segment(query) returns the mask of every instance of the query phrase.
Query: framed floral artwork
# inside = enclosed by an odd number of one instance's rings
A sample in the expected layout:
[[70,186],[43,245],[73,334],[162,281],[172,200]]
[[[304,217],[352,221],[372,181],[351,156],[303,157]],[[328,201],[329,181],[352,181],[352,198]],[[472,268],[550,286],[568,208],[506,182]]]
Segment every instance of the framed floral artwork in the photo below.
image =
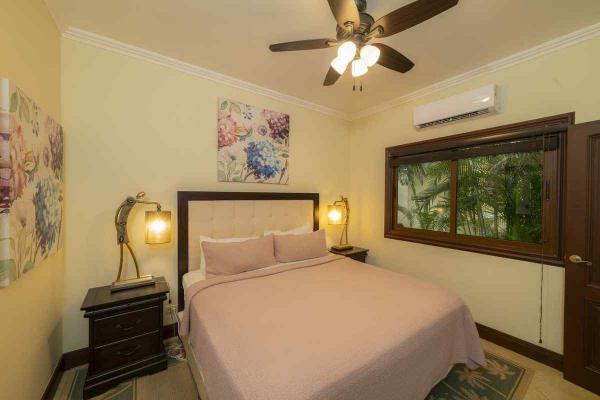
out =
[[219,99],[218,116],[218,181],[225,182],[243,182],[281,184],[288,184],[289,176],[289,145],[290,123],[289,115],[282,113],[263,109],[227,99]]
[[63,128],[19,88],[11,86],[7,79],[0,78],[0,287],[7,286],[15,280],[20,278],[61,247],[61,238],[63,218]]

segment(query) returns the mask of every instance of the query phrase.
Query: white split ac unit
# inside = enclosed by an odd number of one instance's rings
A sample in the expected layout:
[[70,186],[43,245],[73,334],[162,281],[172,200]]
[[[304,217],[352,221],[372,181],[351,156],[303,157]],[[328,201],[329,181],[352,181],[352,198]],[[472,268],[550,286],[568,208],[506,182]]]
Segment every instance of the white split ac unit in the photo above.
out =
[[498,88],[492,84],[477,89],[414,108],[413,113],[414,125],[418,128],[424,128],[448,123],[481,115],[497,113],[501,111],[498,93]]

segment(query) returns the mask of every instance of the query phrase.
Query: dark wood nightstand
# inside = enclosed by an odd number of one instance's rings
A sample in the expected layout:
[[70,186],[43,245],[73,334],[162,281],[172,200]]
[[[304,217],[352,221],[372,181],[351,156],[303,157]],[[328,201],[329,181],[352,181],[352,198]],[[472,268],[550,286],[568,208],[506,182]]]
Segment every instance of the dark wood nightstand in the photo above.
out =
[[164,278],[158,277],[155,285],[111,293],[110,286],[99,287],[90,289],[81,307],[89,321],[89,364],[84,389],[84,399],[95,396],[123,381],[135,376],[161,371],[167,368],[167,359],[163,344],[163,303],[170,288]]
[[352,249],[344,250],[336,250],[332,248],[329,249],[330,252],[336,254],[348,257],[353,259],[364,263],[366,261],[366,257],[369,250],[367,249],[362,248],[358,247],[353,247]]

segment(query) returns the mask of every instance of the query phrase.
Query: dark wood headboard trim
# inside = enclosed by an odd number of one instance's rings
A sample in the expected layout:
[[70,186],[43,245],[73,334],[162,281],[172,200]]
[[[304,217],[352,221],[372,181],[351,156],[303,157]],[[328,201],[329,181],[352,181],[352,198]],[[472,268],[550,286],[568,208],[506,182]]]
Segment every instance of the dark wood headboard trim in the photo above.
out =
[[181,311],[184,307],[184,294],[182,282],[183,275],[188,272],[189,262],[188,245],[189,247],[188,227],[189,211],[188,202],[193,201],[246,200],[309,200],[313,201],[313,230],[319,230],[319,193],[281,193],[259,192],[214,192],[192,191],[178,191],[177,194],[178,245],[177,243],[178,259],[178,310]]

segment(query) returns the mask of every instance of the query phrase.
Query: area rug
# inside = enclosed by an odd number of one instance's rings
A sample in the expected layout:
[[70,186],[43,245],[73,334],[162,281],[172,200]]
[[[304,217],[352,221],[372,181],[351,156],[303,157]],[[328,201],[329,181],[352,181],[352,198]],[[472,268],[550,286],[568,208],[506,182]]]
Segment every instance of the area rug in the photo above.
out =
[[486,351],[487,367],[471,370],[462,364],[455,365],[446,378],[439,383],[430,393],[426,400],[519,400],[524,397],[533,376],[533,372],[506,359]]
[[[454,367],[445,379],[440,382],[431,392],[426,400],[521,400],[526,393],[532,376],[532,372],[508,360],[486,351],[487,367],[471,370],[461,364]],[[129,400],[174,399],[181,400],[198,399],[193,379],[185,362],[170,362],[168,369],[157,374],[134,379],[127,381],[97,397],[93,400]],[[86,368],[76,370],[66,400],[80,400],[82,399]],[[65,400],[56,396],[54,400]]]

